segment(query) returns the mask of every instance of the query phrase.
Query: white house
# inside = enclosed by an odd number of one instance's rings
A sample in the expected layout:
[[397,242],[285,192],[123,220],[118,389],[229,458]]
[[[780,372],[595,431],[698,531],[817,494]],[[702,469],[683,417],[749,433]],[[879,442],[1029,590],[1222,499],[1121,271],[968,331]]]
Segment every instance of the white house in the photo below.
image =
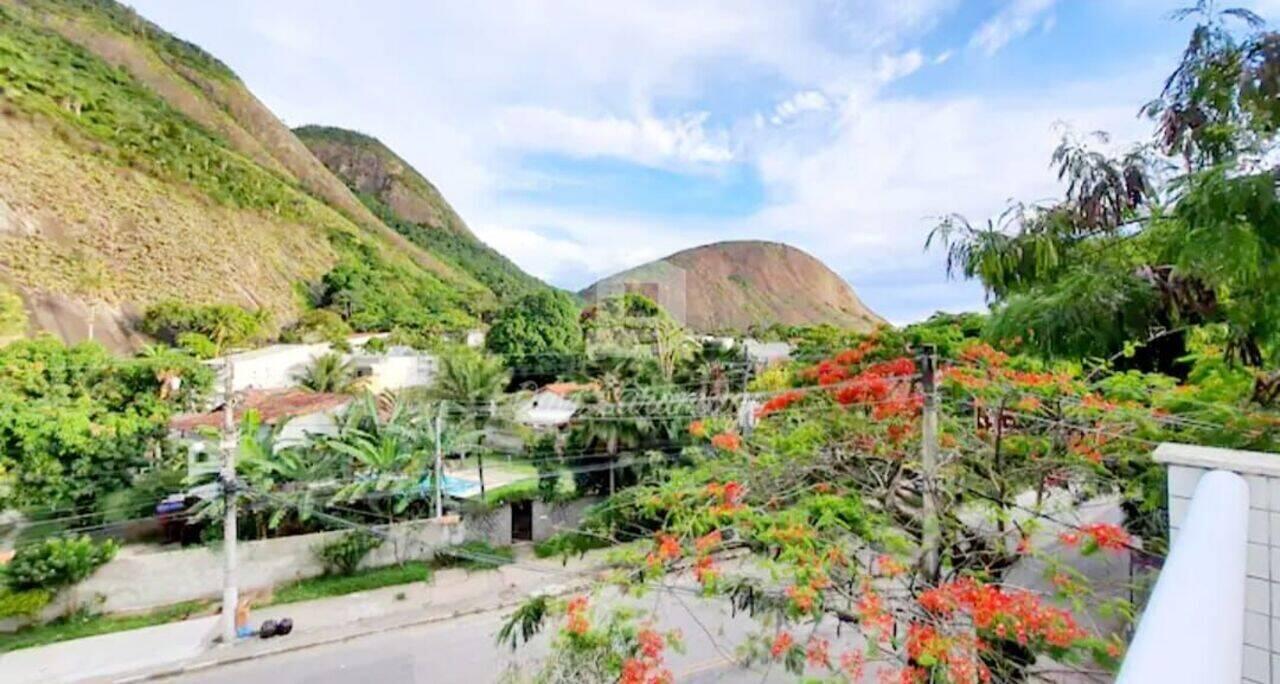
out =
[[405,346],[390,347],[385,353],[371,353],[356,349],[347,357],[356,369],[357,376],[365,379],[365,388],[375,393],[414,387],[428,386],[433,382],[437,371],[437,360],[433,356]]
[[517,421],[529,427],[545,429],[558,428],[568,423],[580,407],[570,396],[576,392],[591,389],[593,385],[563,382],[549,384],[541,388],[517,407],[516,412]]
[[777,362],[789,361],[792,347],[788,342],[762,342],[752,339],[746,339],[742,342],[746,348],[746,355],[753,364],[760,365],[767,365]]

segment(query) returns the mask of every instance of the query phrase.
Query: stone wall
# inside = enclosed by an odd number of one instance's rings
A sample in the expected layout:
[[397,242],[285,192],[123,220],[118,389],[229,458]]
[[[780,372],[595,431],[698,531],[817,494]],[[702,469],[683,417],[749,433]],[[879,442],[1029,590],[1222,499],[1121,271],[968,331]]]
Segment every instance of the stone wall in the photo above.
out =
[[601,501],[602,497],[590,497],[562,503],[546,503],[539,501],[533,502],[533,531],[532,538],[534,542],[542,541],[559,532],[576,529],[581,523],[588,509]]

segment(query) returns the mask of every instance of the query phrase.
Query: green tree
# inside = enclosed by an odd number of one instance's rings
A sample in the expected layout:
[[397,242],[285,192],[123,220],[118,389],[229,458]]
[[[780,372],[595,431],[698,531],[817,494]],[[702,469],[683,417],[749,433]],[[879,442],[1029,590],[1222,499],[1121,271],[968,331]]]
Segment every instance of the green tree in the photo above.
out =
[[115,358],[94,342],[68,347],[50,337],[17,341],[0,349],[0,485],[0,504],[21,507],[91,506],[104,496],[129,486],[140,469],[148,465],[167,434],[167,422],[175,412],[195,407],[211,385],[212,372],[194,359],[177,353],[150,354],[134,359]]
[[[486,421],[487,416],[492,415],[503,392],[510,382],[511,376],[501,358],[484,354],[466,347],[457,347],[442,352],[438,371],[430,391],[432,398],[454,405],[472,416],[470,427],[479,430]],[[483,449],[477,449],[476,453],[482,496],[485,491],[483,460]]]
[[150,307],[144,315],[139,328],[146,334],[171,344],[178,344],[183,335],[193,333],[202,335],[212,341],[220,354],[228,348],[243,345],[261,338],[270,324],[270,313],[263,309],[251,310],[231,304],[194,305],[175,300],[169,300]]
[[1198,20],[1182,60],[1157,98],[1142,110],[1157,120],[1157,152],[1182,159],[1182,170],[1167,169],[1159,157],[1142,148],[1113,159],[1095,150],[1088,140],[1066,138],[1052,159],[1067,189],[1061,202],[1035,206],[1015,204],[998,219],[976,227],[957,215],[942,220],[928,242],[945,246],[949,274],[981,280],[994,306],[986,334],[1001,341],[1018,339],[1049,355],[1092,356],[1135,367],[1186,374],[1187,331],[1202,324],[1223,324],[1228,330],[1227,356],[1256,367],[1274,355],[1280,330],[1280,206],[1276,196],[1275,169],[1267,165],[1265,152],[1273,147],[1280,118],[1280,35],[1263,30],[1255,14],[1240,9],[1217,10],[1213,2],[1203,1],[1176,16]]
[[501,310],[497,315],[486,337],[486,345],[490,351],[503,357],[510,366],[517,368],[521,379],[551,379],[581,356],[584,349],[583,331],[579,321],[579,307],[567,294],[558,291],[542,290],[527,294]]
[[354,365],[337,352],[329,352],[316,357],[300,372],[295,377],[295,381],[299,387],[318,393],[352,393],[359,387]]

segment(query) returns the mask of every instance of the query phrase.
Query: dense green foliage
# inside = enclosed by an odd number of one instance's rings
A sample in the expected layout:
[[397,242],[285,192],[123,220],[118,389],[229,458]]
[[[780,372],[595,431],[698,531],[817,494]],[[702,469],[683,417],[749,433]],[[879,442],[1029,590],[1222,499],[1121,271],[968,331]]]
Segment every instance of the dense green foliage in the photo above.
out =
[[[1280,36],[1262,27],[1261,20],[1246,10],[1219,10],[1214,3],[1201,2],[1177,15],[1198,20],[1182,60],[1157,98],[1143,108],[1156,121],[1156,143],[1113,158],[1095,150],[1089,141],[1067,136],[1051,160],[1067,186],[1063,200],[1041,205],[1014,204],[998,219],[976,227],[958,215],[943,220],[929,240],[945,245],[950,273],[981,280],[994,304],[987,334],[992,340],[1018,340],[1048,356],[1105,358],[1124,366],[1186,374],[1187,335],[1197,325],[1222,325],[1228,334],[1223,350],[1231,359],[1256,367],[1275,362],[1280,336],[1280,217],[1274,169],[1266,159],[1277,139],[1280,110],[1276,99]],[[1259,390],[1275,383],[1276,376],[1259,375]],[[1179,159],[1182,168],[1170,168],[1169,158]]]
[[364,531],[351,531],[335,540],[322,545],[315,549],[315,555],[325,568],[326,574],[348,576],[353,575],[368,554],[382,545],[384,539]]
[[211,341],[219,351],[239,347],[262,339],[270,322],[268,313],[260,309],[252,311],[233,304],[221,304],[199,305],[173,300],[169,300],[149,307],[142,318],[140,329],[147,334],[171,344],[186,346],[193,346],[191,335],[199,335]]
[[524,272],[506,257],[476,238],[453,227],[434,227],[411,222],[399,216],[389,207],[370,194],[357,192],[357,196],[382,221],[415,244],[468,273],[494,293],[500,301],[509,301],[527,293],[548,290],[548,286]]
[[400,261],[393,261],[383,256],[380,250],[366,242],[351,240],[339,240],[342,255],[337,265],[322,277],[316,295],[316,306],[337,312],[356,331],[384,331],[396,328],[424,329],[434,331],[453,331],[470,329],[477,323],[470,293],[444,281],[432,274]]
[[548,290],[543,290],[528,294],[509,304],[497,314],[486,337],[486,345],[489,350],[503,357],[509,366],[518,369],[517,378],[552,378],[571,361],[581,356],[584,350],[583,330],[579,322],[579,307],[566,293]]
[[[129,486],[136,471],[149,464],[148,458],[166,434],[168,418],[176,411],[193,404],[211,384],[211,372],[189,356],[158,350],[131,360],[112,357],[99,344],[87,343],[69,347],[48,337],[12,343],[0,349],[0,472],[4,482],[2,501],[5,505],[51,507],[90,504],[110,492]],[[173,380],[182,381],[175,390]]]
[[56,590],[76,584],[85,579],[99,567],[113,558],[118,548],[114,541],[95,542],[87,536],[70,538],[54,537],[40,542],[19,547],[4,571],[5,584],[12,590],[21,591],[36,589]]

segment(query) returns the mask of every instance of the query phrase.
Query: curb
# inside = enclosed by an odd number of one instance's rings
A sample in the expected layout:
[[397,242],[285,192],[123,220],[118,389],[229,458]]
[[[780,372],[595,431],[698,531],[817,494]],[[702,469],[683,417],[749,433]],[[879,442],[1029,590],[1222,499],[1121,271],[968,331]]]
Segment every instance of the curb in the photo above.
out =
[[578,580],[541,591],[530,592],[521,598],[509,600],[490,605],[443,614],[418,616],[399,620],[386,619],[383,624],[369,625],[360,630],[358,623],[351,629],[328,635],[322,634],[308,640],[282,640],[278,646],[248,653],[242,649],[238,653],[236,647],[224,651],[214,650],[215,656],[211,658],[93,679],[87,681],[120,684],[159,680],[213,669],[219,667],[321,646],[336,644],[371,636],[510,608],[520,604],[529,597],[540,594],[559,596],[572,592],[585,585],[590,585],[589,581]]

